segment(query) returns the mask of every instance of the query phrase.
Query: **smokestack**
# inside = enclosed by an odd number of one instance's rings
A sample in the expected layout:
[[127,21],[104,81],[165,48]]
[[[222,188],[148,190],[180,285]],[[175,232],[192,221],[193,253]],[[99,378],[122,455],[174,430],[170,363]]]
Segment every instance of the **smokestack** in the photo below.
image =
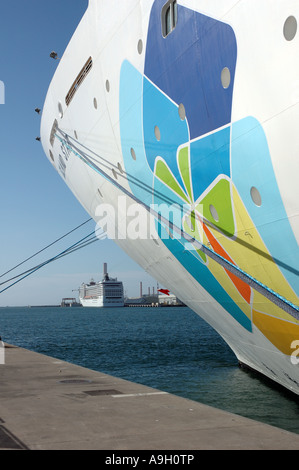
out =
[[140,297],[142,297],[142,282],[140,282]]
[[150,296],[150,287],[148,287],[148,296]]
[[155,291],[154,293],[154,287],[152,287],[152,293],[154,296]]
[[103,271],[104,277],[107,273],[107,263],[104,263],[103,266]]

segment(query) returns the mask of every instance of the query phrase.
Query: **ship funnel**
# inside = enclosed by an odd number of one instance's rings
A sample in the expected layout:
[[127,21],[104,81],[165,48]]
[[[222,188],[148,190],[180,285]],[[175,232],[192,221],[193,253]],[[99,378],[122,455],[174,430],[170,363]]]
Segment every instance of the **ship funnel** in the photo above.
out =
[[104,263],[103,266],[103,271],[104,277],[107,273],[107,263]]

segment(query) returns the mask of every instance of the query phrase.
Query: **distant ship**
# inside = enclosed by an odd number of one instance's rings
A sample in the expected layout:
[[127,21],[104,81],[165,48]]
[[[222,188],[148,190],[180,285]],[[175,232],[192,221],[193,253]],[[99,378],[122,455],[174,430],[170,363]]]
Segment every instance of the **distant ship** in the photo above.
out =
[[[99,219],[102,207],[114,209],[106,220],[114,226],[116,243],[152,276],[211,325],[232,349],[240,363],[263,374],[295,393],[299,394],[299,137],[299,1],[278,0],[90,0],[88,8],[59,63],[44,105],[41,127],[41,140],[48,159],[90,215],[106,231]],[[87,286],[81,302],[90,305],[100,303],[102,284]],[[144,211],[144,219],[138,225],[132,218],[137,206]],[[151,227],[150,236],[134,236],[146,226]]]
[[104,265],[103,280],[99,282],[96,282],[92,279],[88,285],[84,283],[80,286],[79,291],[79,301],[83,307],[124,307],[124,296],[123,283],[115,278],[110,278],[107,271],[107,265],[105,262]]

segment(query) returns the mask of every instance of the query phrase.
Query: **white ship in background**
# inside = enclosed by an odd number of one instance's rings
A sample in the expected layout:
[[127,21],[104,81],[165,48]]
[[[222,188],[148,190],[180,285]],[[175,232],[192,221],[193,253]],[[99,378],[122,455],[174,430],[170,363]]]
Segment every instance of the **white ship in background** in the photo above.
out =
[[84,283],[80,286],[79,291],[79,301],[83,307],[124,307],[124,296],[123,283],[115,278],[110,278],[108,274],[107,268],[107,264],[104,262],[103,277],[102,281],[98,282],[91,280],[89,284]]
[[[211,325],[224,339],[241,362],[299,395],[299,246],[299,131],[299,1],[293,0],[89,0],[89,6],[57,68],[44,105],[41,127],[41,140],[47,157],[90,215],[97,221],[98,210],[105,202],[114,208],[116,216],[112,222],[121,232],[115,242],[162,285],[166,287]],[[126,236],[126,216],[136,204],[145,209],[144,225],[154,227],[154,234],[144,239]],[[169,206],[178,208],[182,215],[169,223]],[[159,216],[153,209],[153,204],[164,208]],[[126,204],[118,203],[121,196]]]

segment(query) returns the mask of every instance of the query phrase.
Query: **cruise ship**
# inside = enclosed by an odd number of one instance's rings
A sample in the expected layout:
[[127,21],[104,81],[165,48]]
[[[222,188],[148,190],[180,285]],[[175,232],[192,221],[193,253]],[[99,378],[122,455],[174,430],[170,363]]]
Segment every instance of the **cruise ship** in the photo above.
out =
[[152,276],[198,314],[218,332],[235,354],[239,363],[260,373],[298,395],[299,391],[299,190],[299,60],[299,2],[294,0],[90,0],[88,7],[59,63],[45,99],[41,125],[41,140],[46,156],[84,208],[118,245]]
[[110,278],[107,269],[107,264],[104,262],[103,278],[101,282],[96,282],[92,279],[88,285],[84,283],[80,286],[79,291],[79,301],[83,307],[124,307],[124,294],[123,283],[115,278]]

